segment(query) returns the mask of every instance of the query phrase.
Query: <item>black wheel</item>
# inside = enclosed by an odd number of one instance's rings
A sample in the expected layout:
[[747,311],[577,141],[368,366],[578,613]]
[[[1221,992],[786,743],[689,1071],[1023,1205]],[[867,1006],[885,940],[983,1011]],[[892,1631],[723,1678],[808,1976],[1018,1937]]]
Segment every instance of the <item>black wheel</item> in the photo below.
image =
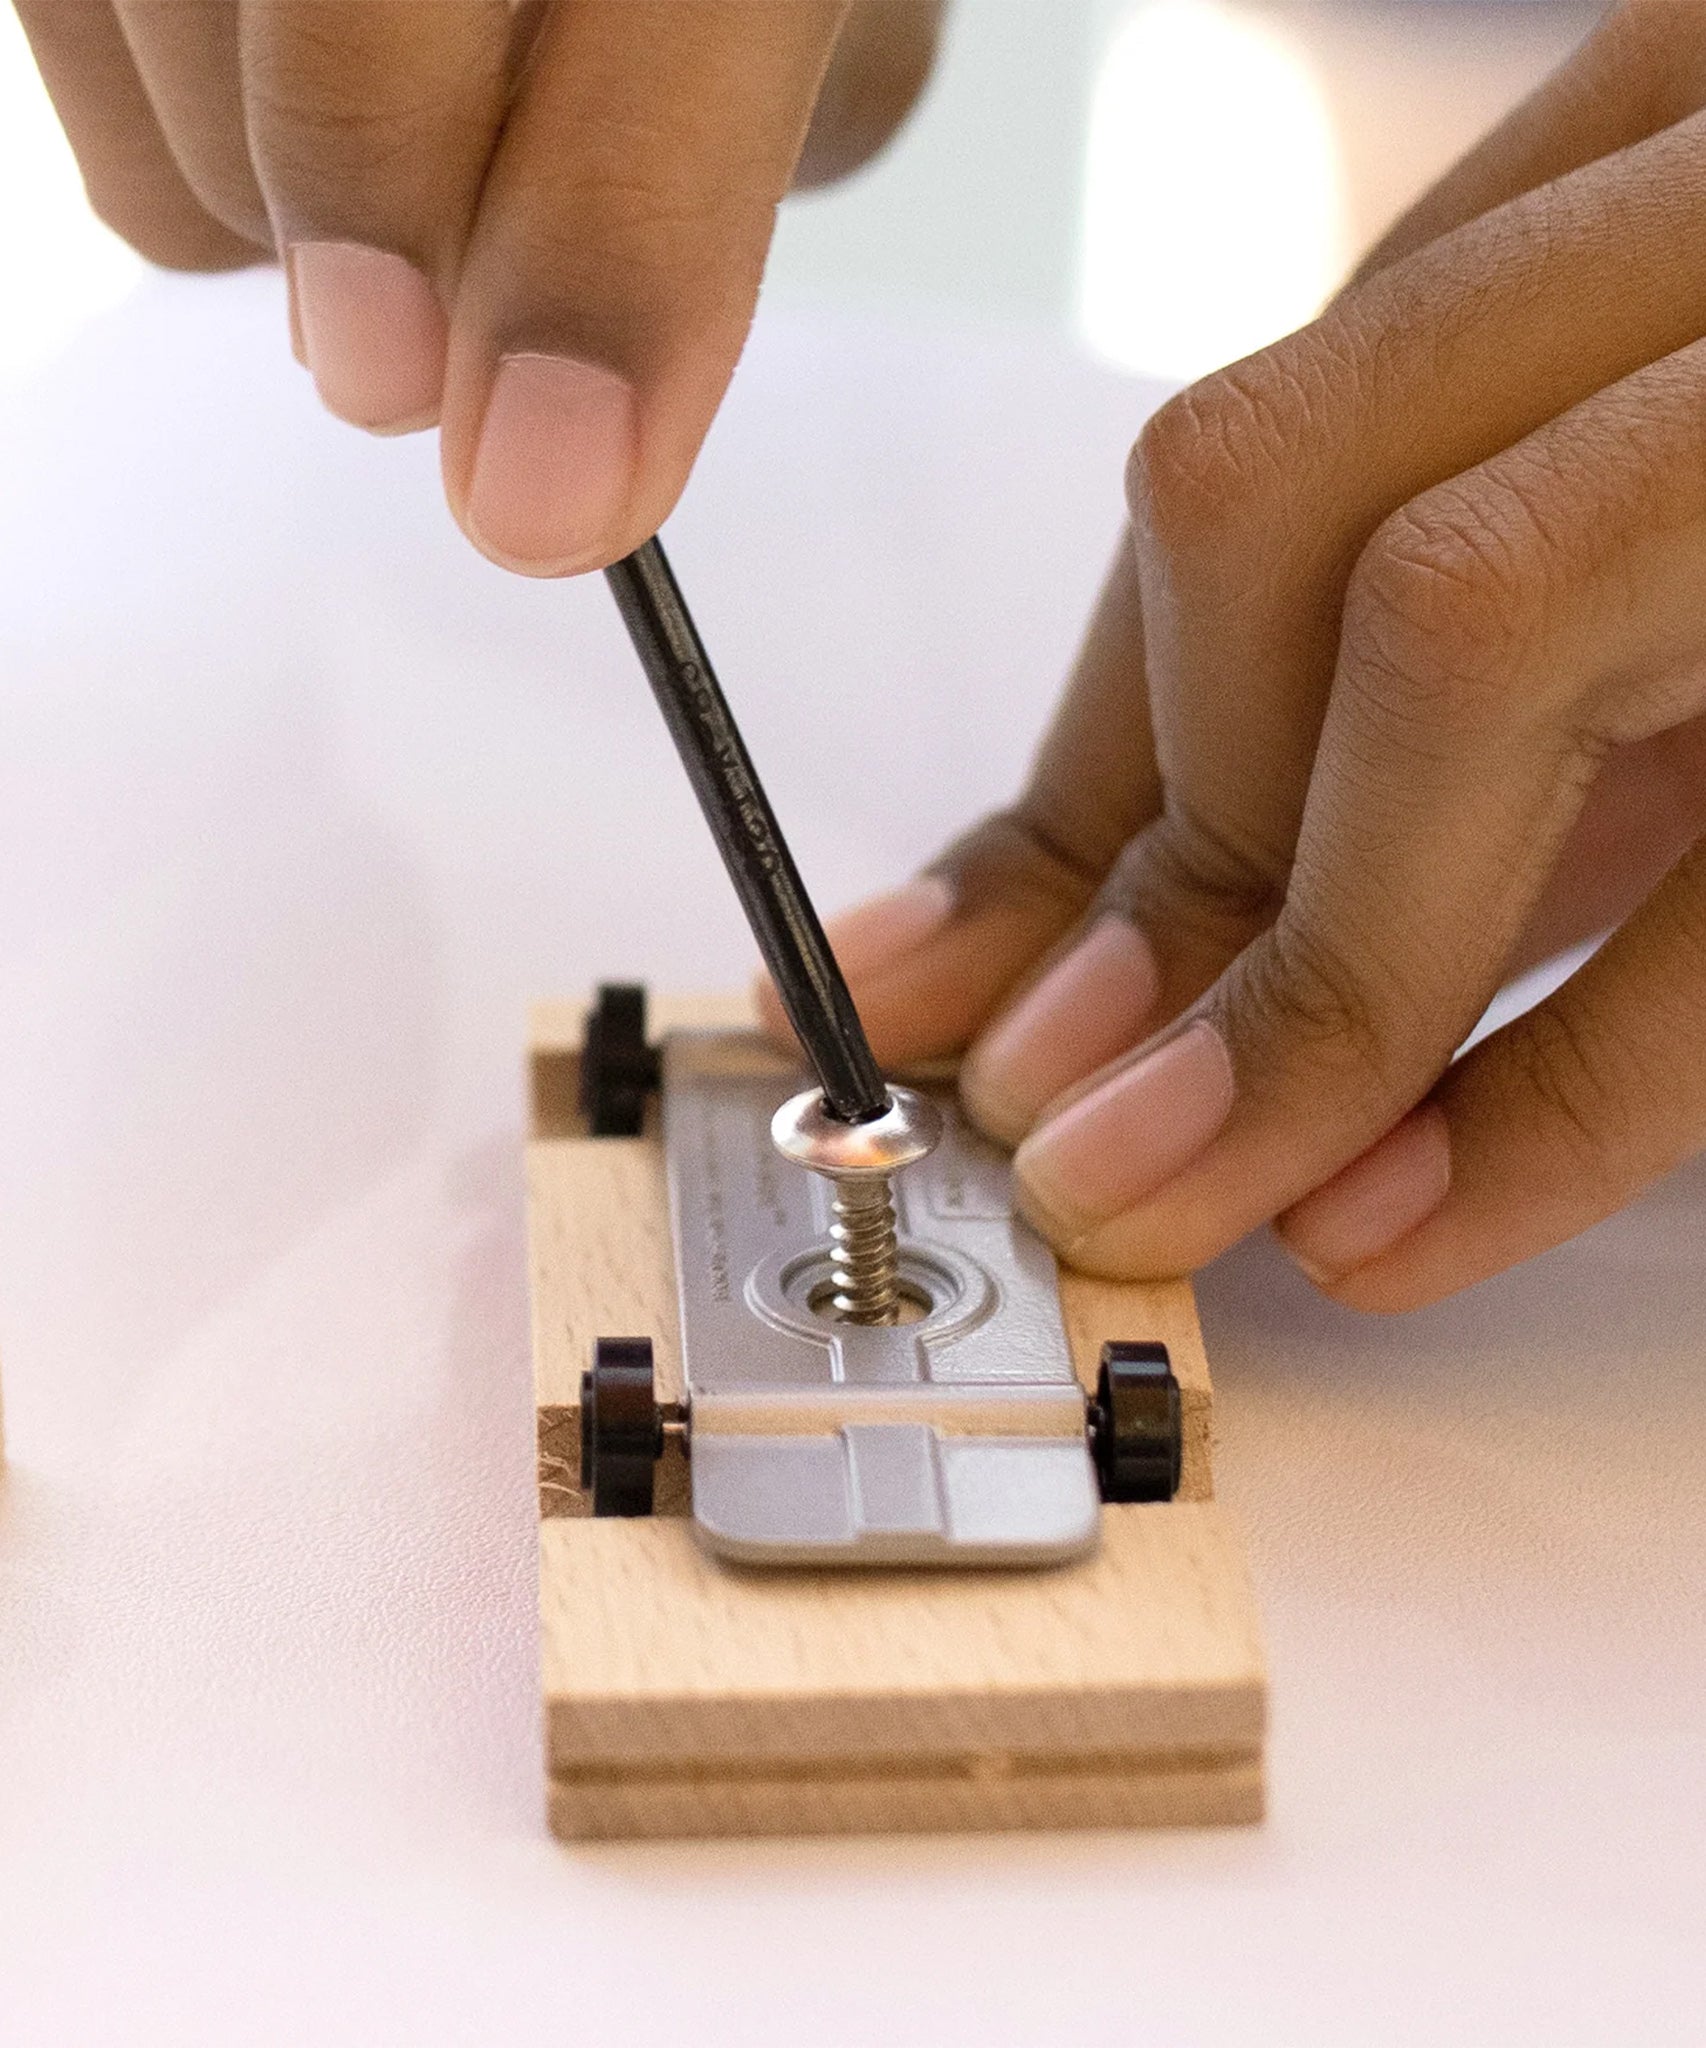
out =
[[594,1516],[638,1516],[652,1513],[655,1467],[662,1448],[662,1424],[655,1396],[652,1342],[643,1338],[601,1338],[596,1342],[593,1365],[581,1379],[581,1486],[591,1494]]
[[1178,1492],[1182,1456],[1181,1393],[1164,1344],[1110,1342],[1103,1347],[1090,1423],[1092,1450],[1104,1502],[1168,1501]]
[[642,1132],[646,1098],[659,1084],[659,1055],[646,1041],[646,989],[638,984],[602,984],[586,1027],[580,1065],[580,1102],[590,1133],[595,1136],[637,1136]]

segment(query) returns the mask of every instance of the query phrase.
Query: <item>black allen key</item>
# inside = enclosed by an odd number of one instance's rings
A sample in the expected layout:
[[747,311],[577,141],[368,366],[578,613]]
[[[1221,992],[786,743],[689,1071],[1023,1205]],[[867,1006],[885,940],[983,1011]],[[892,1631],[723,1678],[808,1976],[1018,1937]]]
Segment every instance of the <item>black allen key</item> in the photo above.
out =
[[787,1015],[818,1076],[828,1108],[842,1122],[859,1123],[885,1113],[891,1100],[849,992],[660,544],[655,537],[605,571],[616,601]]

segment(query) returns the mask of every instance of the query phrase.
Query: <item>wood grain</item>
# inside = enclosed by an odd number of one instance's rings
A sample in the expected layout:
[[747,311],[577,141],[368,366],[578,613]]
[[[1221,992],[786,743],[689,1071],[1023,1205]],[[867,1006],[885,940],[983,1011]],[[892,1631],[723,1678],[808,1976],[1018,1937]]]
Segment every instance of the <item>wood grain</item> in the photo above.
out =
[[[1261,1737],[1260,1651],[1238,1545],[1222,1509],[1200,1504],[1134,1506],[1106,1512],[1103,1541],[1092,1557],[1048,1571],[735,1570],[703,1551],[683,1521],[557,1523],[544,1531],[543,1655],[549,1765],[871,1756],[967,1750],[1048,1756],[1073,1746],[1108,1752],[1252,1749]],[[673,1590],[667,1606],[648,1596],[662,1582]]]
[[[541,1613],[551,1825],[565,1837],[1205,1824],[1260,1817],[1265,1683],[1256,1610],[1235,1530],[1210,1497],[1211,1388],[1189,1285],[1129,1286],[1063,1274],[1062,1304],[1079,1374],[1089,1383],[1108,1337],[1167,1341],[1185,1400],[1185,1479],[1177,1503],[1105,1509],[1102,1545],[1091,1559],[1046,1572],[737,1570],[703,1553],[692,1536],[684,1461],[660,1469],[658,1516],[636,1520],[593,1520],[578,1486],[579,1379],[597,1335],[651,1335],[664,1397],[681,1389],[678,1323],[663,1163],[655,1129],[634,1140],[587,1139],[573,1104],[581,1005],[546,1005],[536,1012],[528,1183],[541,1479]],[[743,1003],[654,1005],[654,1028],[738,1024]],[[743,1064],[772,1057],[744,1032],[706,1056]]]

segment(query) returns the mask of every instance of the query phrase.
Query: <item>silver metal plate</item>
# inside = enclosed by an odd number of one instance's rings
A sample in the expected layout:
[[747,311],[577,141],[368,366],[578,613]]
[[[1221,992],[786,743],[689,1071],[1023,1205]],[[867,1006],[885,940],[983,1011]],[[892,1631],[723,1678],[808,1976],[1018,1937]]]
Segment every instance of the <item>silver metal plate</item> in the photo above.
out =
[[1046,1244],[1012,1212],[1007,1158],[966,1125],[948,1092],[936,1094],[947,1124],[942,1145],[895,1180],[903,1282],[916,1299],[920,1319],[884,1329],[836,1322],[813,1306],[828,1279],[829,1190],[820,1177],[787,1165],[771,1145],[770,1118],[805,1077],[763,1061],[750,1073],[728,1073],[705,1035],[682,1034],[665,1041],[663,1115],[691,1423],[691,1501],[701,1537],[718,1554],[755,1564],[1048,1564],[1079,1556],[1096,1544],[1099,1504],[1079,1390],[1061,1317],[1055,1262]]

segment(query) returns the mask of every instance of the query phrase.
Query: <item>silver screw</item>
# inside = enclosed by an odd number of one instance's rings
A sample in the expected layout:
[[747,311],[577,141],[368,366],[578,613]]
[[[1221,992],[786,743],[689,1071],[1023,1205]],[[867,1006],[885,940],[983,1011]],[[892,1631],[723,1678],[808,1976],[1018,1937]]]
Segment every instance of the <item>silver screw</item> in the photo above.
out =
[[811,1089],[785,1102],[772,1121],[772,1139],[782,1156],[827,1178],[834,1187],[830,1259],[834,1288],[831,1305],[841,1319],[860,1324],[892,1324],[898,1319],[901,1298],[896,1221],[890,1186],[892,1174],[926,1156],[940,1140],[944,1123],[935,1103],[911,1090],[893,1087],[887,1111],[862,1123],[847,1123],[832,1116],[820,1092]]

